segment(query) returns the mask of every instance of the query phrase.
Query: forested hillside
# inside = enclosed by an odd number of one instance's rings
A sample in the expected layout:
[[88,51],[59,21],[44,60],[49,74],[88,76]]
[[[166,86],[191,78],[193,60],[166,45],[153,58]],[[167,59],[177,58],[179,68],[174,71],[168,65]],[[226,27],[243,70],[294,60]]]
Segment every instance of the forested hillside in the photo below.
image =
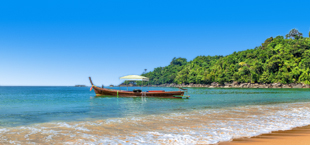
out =
[[284,84],[291,83],[301,83],[310,84],[310,39],[302,37],[302,34],[295,29],[292,29],[286,37],[280,36],[268,38],[261,46],[250,49],[244,51],[234,52],[232,54],[225,56],[199,56],[189,62],[184,58],[174,58],[167,67],[159,67],[150,72],[141,74],[150,78],[150,84],[159,85],[159,84],[168,83],[186,84],[190,83],[199,84],[209,84],[213,82],[217,82],[222,84],[226,82],[231,82],[235,81],[243,83],[251,82],[252,83],[280,83]]

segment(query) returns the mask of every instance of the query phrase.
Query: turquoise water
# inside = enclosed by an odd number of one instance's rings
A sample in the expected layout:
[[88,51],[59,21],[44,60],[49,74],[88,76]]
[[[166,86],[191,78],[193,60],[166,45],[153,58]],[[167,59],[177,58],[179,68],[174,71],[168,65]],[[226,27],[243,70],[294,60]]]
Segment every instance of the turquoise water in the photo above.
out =
[[[132,98],[105,96],[107,97],[95,97],[94,91],[89,91],[90,87],[0,87],[0,144],[121,144],[214,144],[223,141],[229,141],[235,138],[255,136],[261,134],[279,130],[286,130],[300,126],[310,125],[310,89],[261,89],[205,88],[188,88],[189,99],[142,98],[140,97]],[[178,88],[150,88],[150,90],[159,90],[174,91]],[[140,87],[129,87],[129,90],[140,89]],[[142,89],[146,91],[147,87]],[[125,90],[128,88],[120,88]],[[120,89],[116,87],[113,89]]]
[[[310,101],[310,89],[219,89],[197,88],[189,88],[188,93],[191,97],[188,99],[142,98],[95,97],[95,92],[89,91],[89,87],[0,87],[0,126],[16,126],[55,121],[78,121],[98,119],[117,118],[121,117],[134,116],[153,114],[160,114],[195,110],[196,109],[215,108],[232,107],[250,105],[255,105],[272,104],[294,102],[306,102]],[[170,91],[179,90],[176,88],[148,88],[151,90],[163,90]],[[129,91],[137,88],[129,87]],[[120,88],[125,90],[128,88]],[[142,89],[147,91],[147,88]],[[115,89],[119,89],[117,86]]]

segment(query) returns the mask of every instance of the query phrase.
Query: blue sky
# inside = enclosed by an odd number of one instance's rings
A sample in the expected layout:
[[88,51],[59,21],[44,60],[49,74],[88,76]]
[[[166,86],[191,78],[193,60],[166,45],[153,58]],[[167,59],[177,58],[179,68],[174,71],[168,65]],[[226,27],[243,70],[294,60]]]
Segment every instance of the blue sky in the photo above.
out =
[[96,85],[107,85],[120,83],[119,77],[131,74],[141,74],[146,68],[149,72],[156,67],[168,65],[173,57],[183,57],[191,60],[200,55],[227,55],[234,52],[253,48],[260,45],[268,37],[287,34],[292,28],[296,28],[307,37],[310,29],[309,1],[285,1],[281,0],[267,1],[214,1],[202,0],[192,1],[186,0],[126,1],[119,0],[85,1],[72,0],[62,1],[58,0],[30,1],[9,0],[0,2],[0,85],[12,85],[35,86],[39,85],[50,86],[68,86],[78,84],[89,85],[88,76],[92,77]]

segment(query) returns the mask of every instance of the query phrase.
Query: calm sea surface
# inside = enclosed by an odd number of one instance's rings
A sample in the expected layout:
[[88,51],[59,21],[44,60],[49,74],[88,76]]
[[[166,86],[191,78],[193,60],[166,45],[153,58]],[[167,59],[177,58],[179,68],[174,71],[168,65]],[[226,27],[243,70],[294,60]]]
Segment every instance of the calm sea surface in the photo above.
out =
[[[94,91],[89,91],[90,87],[0,87],[0,144],[10,144],[56,143],[67,144],[105,144],[109,143],[114,144],[194,144],[211,144],[240,137],[249,137],[277,130],[284,130],[299,126],[310,125],[310,89],[222,89],[200,88],[188,88],[189,99],[142,98],[140,97],[133,98],[111,97],[95,97]],[[159,90],[174,91],[178,88],[150,88],[150,90]],[[129,86],[129,90],[138,89]],[[146,91],[148,87],[141,89]],[[127,88],[119,88],[126,90]],[[120,89],[117,87],[113,89]]]

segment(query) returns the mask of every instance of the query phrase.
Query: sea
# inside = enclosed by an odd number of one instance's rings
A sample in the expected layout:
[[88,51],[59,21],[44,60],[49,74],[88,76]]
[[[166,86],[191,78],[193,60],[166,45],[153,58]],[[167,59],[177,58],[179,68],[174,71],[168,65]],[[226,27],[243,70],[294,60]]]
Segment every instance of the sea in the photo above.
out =
[[[305,126],[310,124],[310,89],[254,89],[248,88],[244,89],[230,88],[188,88],[189,99],[177,99],[142,97],[129,98],[108,96],[96,97],[94,91],[90,91],[90,87],[6,87],[2,86],[0,89],[0,144],[62,144],[101,145],[110,144],[135,145],[144,144],[148,145],[159,144],[214,144],[225,141],[230,141],[236,138],[251,137],[280,130],[288,130],[296,127]],[[178,88],[143,87],[142,91],[155,90],[176,91]],[[128,90],[138,89],[142,89],[139,87],[129,87]],[[117,89],[127,90],[127,88],[113,87]]]

